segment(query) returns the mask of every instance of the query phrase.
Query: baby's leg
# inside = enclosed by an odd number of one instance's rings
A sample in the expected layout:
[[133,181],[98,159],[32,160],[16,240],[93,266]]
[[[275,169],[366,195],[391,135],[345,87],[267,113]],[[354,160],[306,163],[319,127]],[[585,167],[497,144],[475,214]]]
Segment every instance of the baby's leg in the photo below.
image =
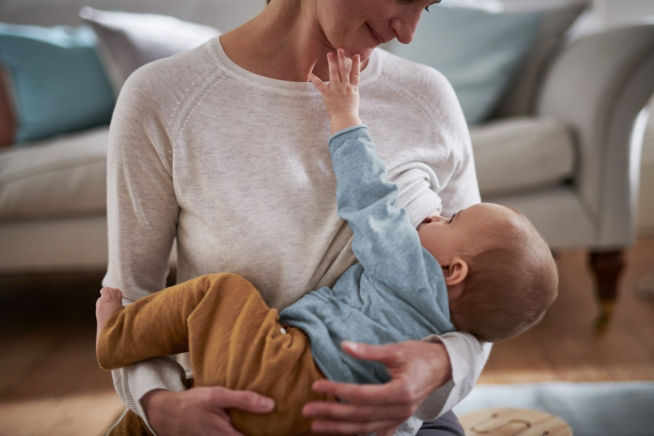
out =
[[245,434],[256,436],[269,435],[291,435],[309,433],[311,421],[300,413],[305,403],[312,401],[324,401],[332,398],[311,391],[312,383],[324,377],[313,361],[308,336],[298,329],[280,324],[277,309],[269,308],[253,284],[240,276],[224,274],[212,276],[211,290],[188,318],[189,351],[195,386],[207,386],[218,385],[234,390],[250,390],[273,398],[276,404],[273,413],[261,415],[248,413],[233,409],[229,411],[233,426]]
[[96,340],[96,345],[102,331],[108,319],[114,314],[118,312],[123,308],[122,303],[122,294],[120,289],[105,287],[100,290],[101,296],[96,302],[96,319],[97,323]]
[[[96,346],[97,359],[101,367],[107,369],[116,369],[139,361],[158,356],[165,356],[188,351],[188,338],[187,319],[211,289],[213,281],[210,276],[202,276],[163,290],[135,302],[116,312],[113,308],[106,309],[107,314],[102,329],[98,331]],[[105,316],[104,302],[101,316]]]

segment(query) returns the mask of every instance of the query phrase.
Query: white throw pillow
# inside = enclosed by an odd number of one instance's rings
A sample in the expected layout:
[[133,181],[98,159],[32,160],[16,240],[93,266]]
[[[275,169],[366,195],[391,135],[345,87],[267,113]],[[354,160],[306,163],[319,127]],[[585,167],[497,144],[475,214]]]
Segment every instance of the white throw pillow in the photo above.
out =
[[170,56],[196,47],[220,34],[218,30],[212,27],[184,21],[174,17],[156,14],[134,13],[119,11],[104,11],[85,6],[80,10],[79,14],[83,21],[91,25],[98,37],[102,57],[116,95],[128,76],[139,67],[154,60]]

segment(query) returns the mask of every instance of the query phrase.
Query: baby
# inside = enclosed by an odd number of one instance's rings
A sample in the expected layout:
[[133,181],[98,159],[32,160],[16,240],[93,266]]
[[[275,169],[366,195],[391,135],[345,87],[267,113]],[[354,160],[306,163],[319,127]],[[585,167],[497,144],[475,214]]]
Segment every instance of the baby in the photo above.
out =
[[104,369],[114,369],[152,357],[189,351],[195,386],[218,385],[237,390],[252,390],[275,398],[276,409],[267,416],[229,410],[234,427],[247,434],[296,434],[310,431],[310,422],[300,414],[304,403],[328,399],[311,390],[312,383],[321,378],[350,383],[385,383],[390,377],[381,363],[354,359],[340,348],[343,340],[380,344],[404,341],[455,330],[467,331],[483,341],[500,341],[516,336],[538,322],[556,297],[558,282],[556,267],[547,244],[524,215],[503,206],[486,203],[473,205],[447,218],[435,215],[424,220],[415,231],[406,210],[396,205],[398,186],[385,181],[386,171],[359,116],[359,92],[360,57],[346,58],[341,49],[328,55],[330,81],[326,84],[313,74],[308,78],[320,92],[330,119],[332,136],[329,143],[337,185],[338,214],[350,225],[354,235],[352,248],[358,262],[345,271],[333,286],[313,290],[280,312],[267,306],[256,289],[247,279],[231,274],[206,275],[164,290],[122,308],[120,290],[104,287],[96,305],[98,362]]

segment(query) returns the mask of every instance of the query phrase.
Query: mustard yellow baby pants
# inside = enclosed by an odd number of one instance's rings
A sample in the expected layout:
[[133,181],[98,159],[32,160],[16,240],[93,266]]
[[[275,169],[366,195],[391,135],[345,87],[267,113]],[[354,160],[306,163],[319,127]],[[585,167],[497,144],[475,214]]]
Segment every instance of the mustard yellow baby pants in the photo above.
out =
[[[200,277],[166,289],[130,304],[110,319],[99,338],[97,353],[99,365],[106,369],[115,369],[152,357],[189,351],[194,386],[221,386],[234,390],[251,390],[273,398],[275,402],[275,410],[269,414],[261,415],[248,413],[234,409],[227,410],[235,428],[248,435],[290,435],[310,432],[310,421],[302,416],[301,409],[309,401],[333,401],[331,397],[314,393],[310,388],[313,382],[324,377],[313,361],[308,338],[300,329],[280,325],[277,310],[268,307],[255,287],[243,277],[232,274],[215,274]],[[147,431],[136,415],[128,413],[112,434],[143,434]]]

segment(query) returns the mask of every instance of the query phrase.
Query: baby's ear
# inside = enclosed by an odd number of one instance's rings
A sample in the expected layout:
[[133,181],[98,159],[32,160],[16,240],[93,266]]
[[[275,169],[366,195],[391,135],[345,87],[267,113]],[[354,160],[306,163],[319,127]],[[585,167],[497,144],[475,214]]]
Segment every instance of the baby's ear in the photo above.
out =
[[460,297],[464,291],[465,287],[465,280],[468,274],[468,264],[462,259],[456,256],[449,264],[441,266],[443,270],[449,300],[452,301]]
[[455,258],[451,260],[449,264],[440,266],[443,270],[446,284],[449,286],[455,286],[463,283],[468,274],[468,267],[467,263],[459,257],[455,257]]

